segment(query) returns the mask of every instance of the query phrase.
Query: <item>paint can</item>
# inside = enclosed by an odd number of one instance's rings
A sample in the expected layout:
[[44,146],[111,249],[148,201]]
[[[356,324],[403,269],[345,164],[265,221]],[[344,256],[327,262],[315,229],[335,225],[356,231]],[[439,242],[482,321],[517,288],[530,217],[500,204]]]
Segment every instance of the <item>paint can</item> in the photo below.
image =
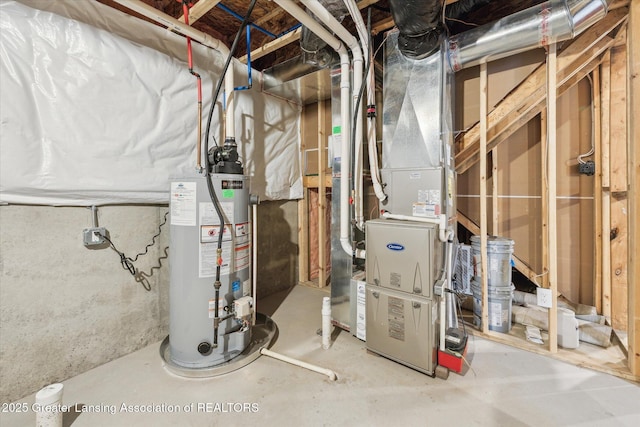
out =
[[[510,287],[512,276],[511,263],[511,257],[513,253],[514,245],[514,241],[503,237],[495,236],[487,236],[487,259],[488,281],[489,287]],[[471,236],[471,240],[473,267],[473,276],[479,282],[481,282],[481,249],[480,236]]]
[[[510,332],[511,326],[512,297],[513,291],[511,284],[507,287],[488,287],[488,308],[489,330],[506,333]],[[474,326],[482,328],[482,288],[481,283],[477,280],[473,279],[471,282],[471,287],[473,298]]]

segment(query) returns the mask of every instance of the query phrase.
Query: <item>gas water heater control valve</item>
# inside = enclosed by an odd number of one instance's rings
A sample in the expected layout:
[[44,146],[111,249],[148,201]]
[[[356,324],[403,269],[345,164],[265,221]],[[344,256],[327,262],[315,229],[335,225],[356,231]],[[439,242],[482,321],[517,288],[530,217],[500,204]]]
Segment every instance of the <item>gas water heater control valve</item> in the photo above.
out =
[[233,310],[236,318],[239,319],[243,318],[252,314],[253,299],[249,296],[244,296],[234,301],[233,304],[234,305]]

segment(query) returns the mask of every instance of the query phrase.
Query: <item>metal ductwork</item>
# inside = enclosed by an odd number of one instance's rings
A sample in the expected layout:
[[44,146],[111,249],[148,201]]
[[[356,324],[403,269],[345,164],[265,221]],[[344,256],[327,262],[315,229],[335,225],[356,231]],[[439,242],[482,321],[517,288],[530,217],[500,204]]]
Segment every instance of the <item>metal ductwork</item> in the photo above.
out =
[[448,43],[449,61],[452,70],[456,71],[469,67],[561,41],[571,39],[575,37],[605,16],[608,10],[607,0],[551,0],[506,17],[496,22],[484,25],[457,35],[450,38]]
[[426,57],[435,51],[440,48],[440,44],[443,27],[441,22],[444,0],[416,0],[412,1],[400,0],[390,0],[389,4],[393,18],[400,32],[398,39],[398,46],[403,55],[413,59],[421,59]]
[[[328,67],[338,62],[338,56],[335,51],[324,41],[309,29],[303,25],[300,41],[300,46],[303,53],[302,56],[303,62],[321,68]],[[348,12],[342,0],[319,0],[319,3],[333,16],[340,22],[342,21]],[[307,8],[306,13],[317,19],[313,13]]]

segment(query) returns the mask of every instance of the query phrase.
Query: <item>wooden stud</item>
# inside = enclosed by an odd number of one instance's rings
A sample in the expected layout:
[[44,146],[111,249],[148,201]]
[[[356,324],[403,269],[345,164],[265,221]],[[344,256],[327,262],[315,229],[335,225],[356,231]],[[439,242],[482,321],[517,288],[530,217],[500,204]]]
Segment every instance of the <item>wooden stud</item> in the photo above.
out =
[[557,354],[557,304],[558,270],[557,260],[558,256],[557,239],[557,207],[556,203],[557,187],[556,177],[557,173],[556,154],[556,142],[557,120],[556,110],[557,104],[556,92],[557,88],[556,82],[557,76],[557,45],[553,43],[548,46],[547,65],[548,69],[547,76],[547,142],[548,146],[547,159],[548,181],[549,185],[548,194],[548,252],[549,286],[551,290],[552,302],[549,312],[549,351]]
[[628,298],[629,303],[628,314],[629,319],[628,328],[628,365],[632,374],[640,377],[640,270],[637,263],[640,258],[640,207],[640,124],[637,117],[640,110],[640,4],[637,0],[631,3],[627,53],[629,57],[629,102],[627,111],[629,128],[629,162],[628,166],[629,176],[629,209],[635,215],[629,215],[629,276],[632,281],[629,287]]
[[[251,55],[252,61],[262,57],[300,39],[301,33],[301,28],[296,29],[296,30],[282,36],[252,51],[251,50]],[[239,58],[240,62],[246,63],[247,59],[247,54]]]
[[611,324],[614,329],[626,331],[628,324],[628,234],[627,165],[628,161],[627,154],[627,71],[626,46],[620,46],[611,49],[610,142],[610,154],[611,230]]
[[492,166],[492,234],[498,237],[499,233],[499,206],[498,202],[499,192],[498,161],[498,151],[496,147],[495,149],[491,150]]
[[[193,7],[189,9],[189,24],[192,25],[196,21],[206,14],[218,4],[222,0],[199,0]],[[182,15],[177,19],[184,22],[184,15]]]
[[[298,263],[298,281],[302,283],[308,282],[310,278],[309,271],[309,237],[308,190],[307,186],[303,185],[303,198],[299,200],[297,204],[298,212],[298,246],[299,250]],[[305,120],[300,120],[300,147],[301,153],[304,153],[306,149],[305,136]]]
[[601,230],[602,252],[602,309],[601,314],[611,321],[611,281],[610,234],[611,226],[610,217],[611,197],[609,189],[610,185],[610,113],[610,50],[604,54],[600,70],[600,75],[601,81],[600,90],[601,106],[600,110],[601,116],[601,152],[599,160],[601,167],[602,205]]
[[592,103],[594,122],[592,128],[592,137],[594,149],[593,157],[595,161],[594,188],[594,202],[593,217],[595,242],[594,249],[594,304],[598,313],[602,313],[602,278],[603,274],[602,265],[602,197],[601,154],[601,107],[600,72],[597,66],[592,73],[591,103]]
[[[499,103],[489,115],[488,122],[488,138],[489,150],[494,146],[493,142],[501,133],[508,131],[512,133],[522,125],[521,117],[529,113],[531,118],[536,116],[540,110],[534,111],[536,106],[542,109],[545,99],[545,66],[540,66],[527,79]],[[561,74],[557,77],[557,82],[560,86],[569,81],[586,66],[590,64],[611,46],[615,40],[607,35],[627,19],[627,12],[624,8],[610,13],[603,19],[570,43],[558,56],[558,68]],[[479,134],[478,123],[472,127],[459,139],[457,145],[461,148],[456,156],[456,171],[461,174],[478,161]]]
[[325,148],[327,135],[324,130],[325,124],[325,117],[324,100],[320,99],[317,103],[318,112],[317,113],[317,120],[318,124],[317,131],[318,163],[318,175],[319,179],[318,194],[318,255],[319,277],[318,283],[320,288],[327,285],[327,273],[326,269],[327,261],[327,257],[325,245],[327,237],[325,217],[326,219],[326,199],[325,174],[326,165]]
[[482,312],[481,316],[483,333],[487,333],[489,329],[488,300],[488,276],[487,253],[487,178],[486,174],[487,166],[487,100],[488,96],[487,85],[487,64],[483,62],[480,66],[480,169],[480,227],[481,249],[481,266],[482,288]]
[[542,233],[541,244],[541,252],[542,270],[539,282],[535,281],[545,288],[549,288],[549,258],[548,253],[549,235],[548,231],[549,209],[548,203],[549,197],[548,193],[549,187],[547,172],[548,169],[547,164],[548,158],[547,154],[548,150],[547,137],[547,111],[545,107],[540,113],[541,141],[540,145],[541,155],[541,228]]

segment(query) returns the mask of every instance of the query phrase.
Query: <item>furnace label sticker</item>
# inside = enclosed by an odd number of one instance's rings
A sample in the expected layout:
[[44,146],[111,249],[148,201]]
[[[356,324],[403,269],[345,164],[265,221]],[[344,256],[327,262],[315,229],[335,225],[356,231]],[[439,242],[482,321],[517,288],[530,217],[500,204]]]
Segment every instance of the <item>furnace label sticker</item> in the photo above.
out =
[[171,225],[184,226],[196,226],[196,198],[197,182],[171,182],[171,198],[170,202],[171,216]]

